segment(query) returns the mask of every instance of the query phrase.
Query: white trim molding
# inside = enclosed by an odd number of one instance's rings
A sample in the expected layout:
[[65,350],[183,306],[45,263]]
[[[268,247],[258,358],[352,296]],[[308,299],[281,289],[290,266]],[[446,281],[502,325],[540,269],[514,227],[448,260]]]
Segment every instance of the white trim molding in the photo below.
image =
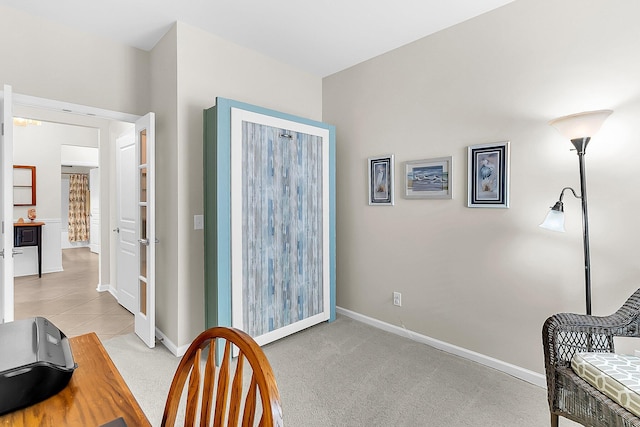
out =
[[337,313],[369,325],[413,340],[430,346],[443,351],[475,362],[502,372],[540,387],[546,388],[546,379],[544,375],[473,351],[426,336],[409,330],[403,327],[396,326],[343,308],[336,307]]
[[108,284],[104,284],[98,283],[96,287],[96,291],[101,292],[109,291],[114,297],[117,301],[117,296],[112,290],[111,286]]
[[21,94],[13,93],[13,102],[18,105],[29,107],[46,109],[68,113],[93,117],[97,117],[102,119],[122,121],[133,123],[141,116],[93,107],[61,101]]
[[177,357],[182,357],[186,352],[191,343],[178,347],[159,329],[156,326],[155,332],[156,336],[159,340],[171,353]]

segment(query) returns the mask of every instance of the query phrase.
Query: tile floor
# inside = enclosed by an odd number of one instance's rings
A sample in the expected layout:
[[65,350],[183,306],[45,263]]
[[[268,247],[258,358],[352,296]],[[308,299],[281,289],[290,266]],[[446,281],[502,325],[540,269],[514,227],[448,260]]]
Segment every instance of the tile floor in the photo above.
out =
[[42,279],[35,275],[15,278],[15,320],[38,316],[42,316],[47,318],[69,337],[95,332],[102,341],[118,335],[133,333],[134,316],[117,303],[116,299],[108,292],[97,292],[98,276],[98,255],[90,252],[88,248],[63,249],[62,260],[64,272],[42,274]]

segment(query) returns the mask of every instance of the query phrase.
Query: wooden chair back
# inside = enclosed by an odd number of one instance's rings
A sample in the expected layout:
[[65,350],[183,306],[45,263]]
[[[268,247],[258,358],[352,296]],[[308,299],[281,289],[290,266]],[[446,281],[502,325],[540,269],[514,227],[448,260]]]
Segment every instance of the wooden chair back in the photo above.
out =
[[[252,426],[257,425],[267,427],[283,425],[279,393],[272,369],[260,346],[246,333],[237,329],[225,327],[213,327],[201,333],[188,348],[177,369],[170,388],[162,420],[162,426],[174,426],[186,380],[189,379],[186,401],[185,418],[184,426],[210,426],[213,419],[213,426]],[[224,346],[224,353],[218,367],[216,363],[216,346]],[[201,370],[201,357],[203,350],[209,348],[203,374]],[[232,358],[232,343],[239,349],[234,368]],[[243,390],[243,385],[248,383],[247,390]]]

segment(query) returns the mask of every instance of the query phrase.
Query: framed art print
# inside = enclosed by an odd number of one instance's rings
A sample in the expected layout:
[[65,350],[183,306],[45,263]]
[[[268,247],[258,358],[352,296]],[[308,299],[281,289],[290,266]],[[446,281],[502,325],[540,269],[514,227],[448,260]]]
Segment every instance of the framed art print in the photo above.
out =
[[387,156],[374,157],[368,158],[368,201],[369,205],[394,205],[394,155],[385,155]]
[[509,172],[510,164],[509,141],[469,146],[468,151],[468,207],[509,208]]
[[411,198],[440,199],[452,199],[451,173],[452,157],[446,157],[423,160],[409,161],[405,162],[405,198]]

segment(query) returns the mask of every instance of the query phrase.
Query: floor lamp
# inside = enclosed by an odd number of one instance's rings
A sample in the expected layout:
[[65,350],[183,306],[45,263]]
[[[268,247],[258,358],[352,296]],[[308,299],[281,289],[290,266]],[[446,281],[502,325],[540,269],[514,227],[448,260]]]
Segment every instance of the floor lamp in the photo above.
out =
[[570,190],[573,196],[581,200],[582,208],[583,242],[584,256],[586,307],[586,314],[591,315],[591,286],[589,240],[588,213],[584,156],[591,137],[596,134],[606,119],[613,112],[610,110],[598,110],[570,115],[552,120],[549,124],[553,126],[566,138],[570,140],[576,149],[579,161],[580,185],[580,195],[571,187],[562,188],[559,199],[551,209],[540,227],[554,231],[565,232],[564,225],[563,197],[566,190]]

